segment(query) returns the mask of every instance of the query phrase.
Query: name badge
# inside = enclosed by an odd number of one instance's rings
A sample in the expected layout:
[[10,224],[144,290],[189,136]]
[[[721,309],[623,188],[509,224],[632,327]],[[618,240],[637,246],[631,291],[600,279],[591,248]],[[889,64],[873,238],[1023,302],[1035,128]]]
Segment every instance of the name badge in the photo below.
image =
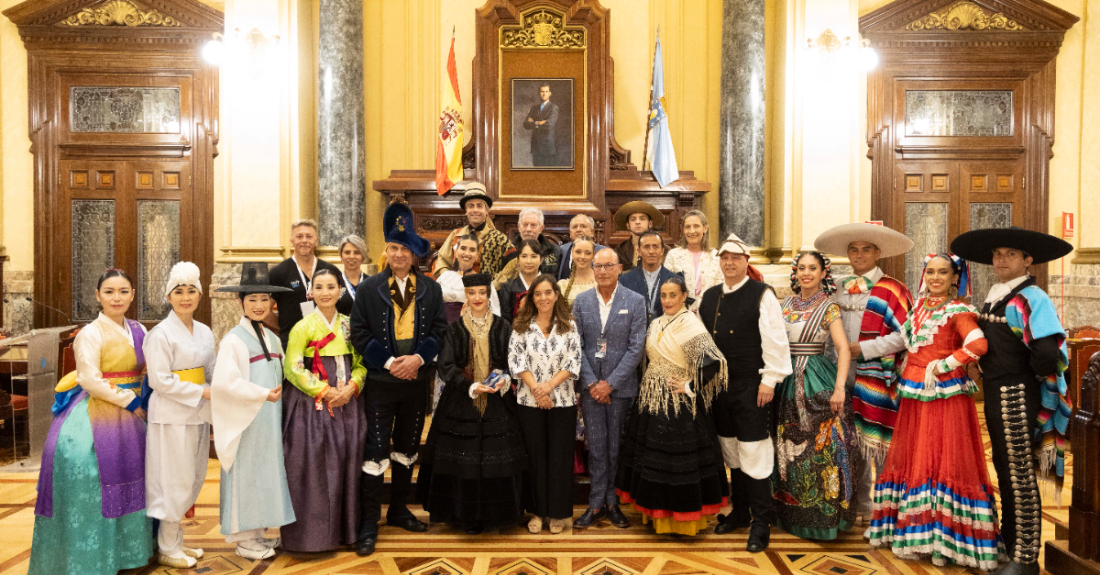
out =
[[312,313],[315,309],[315,303],[312,301],[308,301],[299,303],[303,318],[307,316]]
[[602,359],[606,357],[607,347],[607,339],[600,337],[597,342],[597,350],[595,356],[598,359]]

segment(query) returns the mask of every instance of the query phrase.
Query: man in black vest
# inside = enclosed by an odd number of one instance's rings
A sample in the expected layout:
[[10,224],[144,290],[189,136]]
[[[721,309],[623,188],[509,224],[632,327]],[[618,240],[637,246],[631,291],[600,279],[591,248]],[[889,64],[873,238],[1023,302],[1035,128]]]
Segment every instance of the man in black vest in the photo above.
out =
[[407,500],[411,485],[412,470],[417,458],[429,394],[429,371],[440,350],[446,325],[441,287],[434,280],[419,271],[412,256],[425,258],[431,245],[415,232],[413,212],[403,202],[388,205],[383,217],[386,265],[380,273],[366,279],[360,285],[350,319],[351,340],[367,369],[367,379],[364,385],[367,437],[360,486],[360,504],[361,522],[355,551],[362,556],[373,554],[377,540],[384,475],[387,468],[391,468],[391,493],[386,523],[413,532],[423,532],[428,528],[407,509]]
[[772,409],[768,404],[773,400],[775,386],[792,372],[789,345],[779,302],[770,285],[748,278],[749,247],[734,234],[730,234],[719,250],[724,283],[705,290],[699,310],[699,316],[726,359],[729,371],[728,388],[717,395],[712,407],[715,422],[726,465],[731,468],[731,514],[720,515],[715,534],[728,533],[740,528],[751,527],[746,550],[756,553],[766,549],[770,540],[770,527],[774,519],[770,478],[774,464],[774,449],[771,437]]
[[[951,243],[951,250],[967,260],[993,266],[999,282],[990,288],[977,323],[987,339],[988,350],[978,361],[984,385],[984,410],[1001,497],[1001,534],[1011,562],[995,573],[999,575],[1034,575],[1040,572],[1038,558],[1041,542],[1041,505],[1037,479],[1052,479],[1061,490],[1065,453],[1057,451],[1058,435],[1063,441],[1070,406],[1062,390],[1066,389],[1063,374],[1068,361],[1065,343],[1066,335],[1050,299],[1028,274],[1028,267],[1061,258],[1073,250],[1069,243],[1044,233],[1010,227],[1011,228],[973,230],[960,235]],[[970,377],[976,380],[979,374],[971,372]]]

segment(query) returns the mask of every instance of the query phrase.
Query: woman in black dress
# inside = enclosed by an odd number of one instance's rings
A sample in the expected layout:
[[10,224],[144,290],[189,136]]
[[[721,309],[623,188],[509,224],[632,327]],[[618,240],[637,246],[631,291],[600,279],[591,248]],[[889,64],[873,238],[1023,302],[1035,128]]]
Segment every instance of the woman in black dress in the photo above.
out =
[[[471,534],[487,529],[515,525],[522,514],[523,475],[528,465],[523,439],[515,412],[516,401],[507,375],[510,326],[490,311],[491,276],[486,273],[462,276],[466,297],[466,308],[459,320],[451,323],[446,332],[438,362],[438,375],[446,384],[440,398],[425,445],[418,483],[422,500],[432,522],[449,523]],[[502,373],[493,387],[485,386],[486,378],[498,370]]]
[[500,317],[507,323],[511,325],[524,295],[526,295],[531,282],[539,275],[542,261],[540,244],[535,240],[523,240],[518,244],[517,265],[519,272],[515,278],[499,286],[498,293],[500,308]]

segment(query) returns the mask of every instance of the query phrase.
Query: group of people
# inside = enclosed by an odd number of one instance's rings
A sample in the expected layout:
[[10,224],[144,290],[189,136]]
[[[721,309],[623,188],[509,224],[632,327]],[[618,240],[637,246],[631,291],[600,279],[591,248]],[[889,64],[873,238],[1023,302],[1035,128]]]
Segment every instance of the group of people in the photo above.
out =
[[[831,229],[791,262],[791,296],[781,299],[751,264],[749,246],[732,234],[711,250],[706,216],[693,210],[682,219],[681,245],[667,252],[658,231],[664,215],[644,202],[630,202],[614,218],[632,237],[615,248],[594,244],[594,221],[582,214],[570,222],[571,242],[561,246],[542,235],[542,212],[521,211],[515,244],[491,224],[492,199],[472,184],[461,201],[469,223],[446,238],[429,275],[416,264],[431,251],[406,203],[392,203],[383,216],[385,251],[376,276],[361,273],[366,247],[353,235],[340,246],[343,271],[316,258],[316,224],[297,221],[291,234],[296,254],[268,272],[265,264],[245,264],[237,291],[243,317],[216,349],[209,329],[192,318],[202,292],[197,267],[184,261],[174,267],[165,292],[173,312],[149,333],[125,315],[135,291],[124,271],[107,270],[96,291],[104,312],[76,336],[77,371],[61,380],[40,476],[30,573],[105,573],[145,565],[154,552],[161,565],[192,568],[204,552],[184,545],[180,522],[197,497],[206,473],[210,426],[221,465],[220,529],[243,558],[268,559],[278,547],[297,552],[332,551],[345,544],[368,556],[377,546],[385,473],[391,474],[386,523],[416,533],[429,528],[408,509],[414,467],[419,465],[416,491],[431,523],[447,523],[471,534],[523,523],[531,533],[560,533],[573,516],[574,473],[583,468],[591,478],[588,507],[571,525],[582,530],[602,521],[626,528],[626,505],[656,532],[694,536],[717,518],[717,535],[748,528],[747,551],[766,550],[773,524],[799,537],[827,541],[865,520],[869,542],[898,554],[1014,574],[1038,572],[1040,479],[1062,478],[1067,417],[1065,334],[1049,300],[1026,270],[1069,252],[1068,243],[1019,228],[969,231],[926,260],[917,302],[902,283],[883,274],[876,262],[912,249],[910,239],[881,225],[847,224]],[[979,311],[961,299],[969,295],[969,261],[992,264],[999,278]],[[1000,490],[1000,508],[988,475],[973,394],[984,377],[986,418]],[[847,256],[853,274],[834,281],[829,254]],[[440,389],[423,450],[420,445],[434,383]],[[276,305],[280,335],[261,324]]]

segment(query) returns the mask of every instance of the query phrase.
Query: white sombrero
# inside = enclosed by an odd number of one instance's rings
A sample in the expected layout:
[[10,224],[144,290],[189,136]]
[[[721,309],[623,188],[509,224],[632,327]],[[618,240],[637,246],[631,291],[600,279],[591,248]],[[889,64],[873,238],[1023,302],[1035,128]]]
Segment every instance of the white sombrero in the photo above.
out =
[[881,252],[880,257],[885,258],[903,254],[909,251],[914,245],[913,241],[901,233],[885,226],[865,223],[850,223],[837,226],[822,233],[814,242],[815,249],[822,252],[839,256],[845,255],[849,245],[853,242],[862,241],[874,244]]

